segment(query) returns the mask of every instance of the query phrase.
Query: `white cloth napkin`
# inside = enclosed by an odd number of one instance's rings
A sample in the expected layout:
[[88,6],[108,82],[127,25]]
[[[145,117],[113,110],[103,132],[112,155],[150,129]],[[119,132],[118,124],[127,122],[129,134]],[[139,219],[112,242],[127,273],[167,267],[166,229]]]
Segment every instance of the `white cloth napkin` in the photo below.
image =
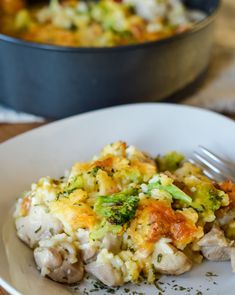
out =
[[[217,22],[215,44],[212,56],[210,67],[205,81],[195,93],[186,99],[183,100],[182,103],[211,109],[217,111],[231,113],[235,114],[235,32],[235,0],[223,0],[222,8],[219,14]],[[0,122],[16,123],[29,122],[39,122],[43,120],[43,118],[27,114],[15,112],[14,110],[8,109],[0,105]]]
[[17,112],[11,109],[0,105],[0,123],[26,123],[39,122],[43,122],[44,120],[43,118],[29,114],[21,113],[22,112]]

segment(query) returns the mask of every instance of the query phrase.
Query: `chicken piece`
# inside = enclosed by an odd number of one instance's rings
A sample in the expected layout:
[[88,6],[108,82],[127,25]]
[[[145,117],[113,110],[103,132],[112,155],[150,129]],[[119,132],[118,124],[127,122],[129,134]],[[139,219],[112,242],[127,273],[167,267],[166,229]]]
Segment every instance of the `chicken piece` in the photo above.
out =
[[177,249],[169,243],[170,241],[171,240],[162,238],[159,242],[156,243],[154,252],[153,253],[153,263],[155,268],[158,273],[164,274],[175,275],[179,275],[184,273],[190,270],[192,266],[192,263],[188,257],[181,251]]
[[96,255],[97,251],[97,247],[93,244],[90,243],[89,238],[89,231],[84,229],[78,229],[77,232],[77,237],[80,244],[80,248],[83,261],[87,263],[89,261]]
[[232,221],[235,220],[235,207],[234,207],[229,210],[230,211],[225,211],[224,214],[219,214],[221,215],[217,217],[217,219],[220,225],[223,226],[228,224]]
[[101,247],[102,249],[106,249],[110,252],[114,254],[116,254],[120,252],[121,247],[121,243],[122,241],[118,236],[111,233],[107,233],[103,239]]
[[47,208],[44,206],[31,206],[30,210],[28,215],[24,217],[20,217],[16,218],[16,224],[17,234],[19,238],[32,248],[35,248],[40,240],[50,237],[63,231],[63,226],[59,219],[47,213]]
[[11,14],[15,14],[19,11],[25,7],[25,0],[1,0],[0,3],[0,9],[2,9],[4,13]]
[[52,280],[63,283],[70,284],[76,283],[82,280],[84,273],[84,268],[82,262],[80,261],[74,264],[71,264],[67,263],[69,262],[63,261],[62,266],[54,270],[48,275]]
[[[78,229],[77,232],[77,237],[80,244],[80,247],[83,261],[87,263],[90,262],[95,259],[99,248],[93,241],[92,244],[89,240],[89,231],[84,229]],[[102,249],[106,249],[110,252],[114,254],[116,254],[120,251],[121,245],[121,240],[118,236],[111,233],[107,233],[104,237],[101,243],[101,247]]]
[[145,0],[147,1],[139,0],[124,0],[124,2],[125,4],[133,6],[136,11],[138,15],[145,19],[145,20],[152,21],[157,18],[161,17],[165,17],[165,16],[167,12],[167,6],[165,2],[163,1],[160,3],[156,1],[152,0]]
[[103,283],[106,285],[111,286],[119,286],[123,284],[124,282],[121,272],[114,268],[110,262],[103,262],[94,261],[85,266],[86,271],[91,274],[93,275]]
[[107,251],[107,249],[102,249],[98,254],[96,260],[86,265],[85,268],[87,272],[93,275],[103,283],[106,285],[111,286],[119,286],[123,284],[124,280],[122,271],[120,267],[120,257],[118,261],[118,263],[115,258],[118,258],[112,253]]
[[230,260],[231,254],[231,250],[234,244],[234,242],[227,239],[226,238],[223,231],[218,227],[220,226],[215,225],[211,230],[211,231],[204,235],[202,239],[198,242],[198,244],[201,248],[202,253],[205,258],[209,260],[216,261],[223,261]]
[[231,248],[226,246],[225,247],[217,246],[211,246],[207,247],[206,246],[202,247],[202,253],[205,258],[212,261],[226,261],[230,260],[231,252]]
[[61,266],[63,262],[62,257],[58,250],[52,247],[47,248],[45,247],[39,247],[34,250],[34,255],[35,261],[37,265],[41,271],[42,275],[46,275],[53,269],[59,268]]
[[83,278],[84,273],[84,269],[82,261],[80,259],[76,262],[72,264],[68,262],[59,250],[55,248],[51,247],[39,247],[34,250],[34,255],[35,261],[43,276],[47,275],[49,277],[53,280],[61,283],[65,283],[70,284],[78,282]]

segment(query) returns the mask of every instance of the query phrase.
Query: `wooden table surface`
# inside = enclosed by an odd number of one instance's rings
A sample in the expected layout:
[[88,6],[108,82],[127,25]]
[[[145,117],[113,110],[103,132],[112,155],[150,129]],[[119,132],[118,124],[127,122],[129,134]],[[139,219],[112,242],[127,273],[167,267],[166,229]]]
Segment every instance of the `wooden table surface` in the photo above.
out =
[[8,139],[25,132],[40,126],[44,124],[42,123],[32,123],[28,124],[0,124],[0,143]]
[[[0,124],[0,143],[15,136],[20,134],[38,127],[46,123],[31,123],[29,124]],[[10,295],[6,292],[5,292],[0,286],[0,295]],[[235,120],[235,115],[230,115],[229,117]]]

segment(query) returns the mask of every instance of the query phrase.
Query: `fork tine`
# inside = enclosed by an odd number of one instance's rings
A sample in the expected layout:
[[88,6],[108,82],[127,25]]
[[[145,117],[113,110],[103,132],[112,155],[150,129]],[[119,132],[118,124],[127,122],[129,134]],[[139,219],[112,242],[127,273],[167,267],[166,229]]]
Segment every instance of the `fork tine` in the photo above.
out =
[[224,166],[224,167],[228,167],[233,170],[235,169],[235,164],[232,163],[228,161],[223,159],[219,156],[215,154],[203,146],[201,145],[199,145],[199,148],[201,152],[202,152],[210,158],[214,160],[216,162]]
[[206,166],[208,167],[217,174],[220,174],[221,172],[217,167],[211,164],[208,160],[198,153],[199,152],[194,151],[194,155],[197,160],[198,160]]
[[208,168],[212,171],[218,176],[221,178],[222,175],[224,179],[230,179],[234,181],[234,177],[232,175],[228,174],[226,170],[222,167],[224,167],[226,166],[221,167],[216,164],[209,162],[207,158],[205,158],[204,154],[203,156],[197,152],[195,150],[194,155],[194,157],[200,162],[202,163]]
[[191,163],[198,166],[199,167],[200,167],[205,175],[206,176],[212,180],[215,181],[224,181],[225,179],[226,178],[221,175],[216,174],[208,170],[205,165],[200,162],[196,159],[189,158],[191,159],[188,159],[190,163]]

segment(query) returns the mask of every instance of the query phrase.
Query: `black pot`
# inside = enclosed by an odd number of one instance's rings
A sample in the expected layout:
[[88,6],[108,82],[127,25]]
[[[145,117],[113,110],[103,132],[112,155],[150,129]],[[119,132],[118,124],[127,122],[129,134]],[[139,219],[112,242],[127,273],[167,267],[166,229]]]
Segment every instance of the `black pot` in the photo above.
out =
[[194,26],[192,30],[164,40],[135,45],[109,48],[72,48],[46,45],[27,42],[0,34],[0,101],[18,110],[52,118],[59,118],[95,109],[118,104],[145,101],[156,101],[167,97],[191,83],[206,69],[210,56],[213,38],[213,28],[214,18],[220,2],[219,0],[189,0],[184,2],[188,7],[202,10],[208,14],[207,18]]

